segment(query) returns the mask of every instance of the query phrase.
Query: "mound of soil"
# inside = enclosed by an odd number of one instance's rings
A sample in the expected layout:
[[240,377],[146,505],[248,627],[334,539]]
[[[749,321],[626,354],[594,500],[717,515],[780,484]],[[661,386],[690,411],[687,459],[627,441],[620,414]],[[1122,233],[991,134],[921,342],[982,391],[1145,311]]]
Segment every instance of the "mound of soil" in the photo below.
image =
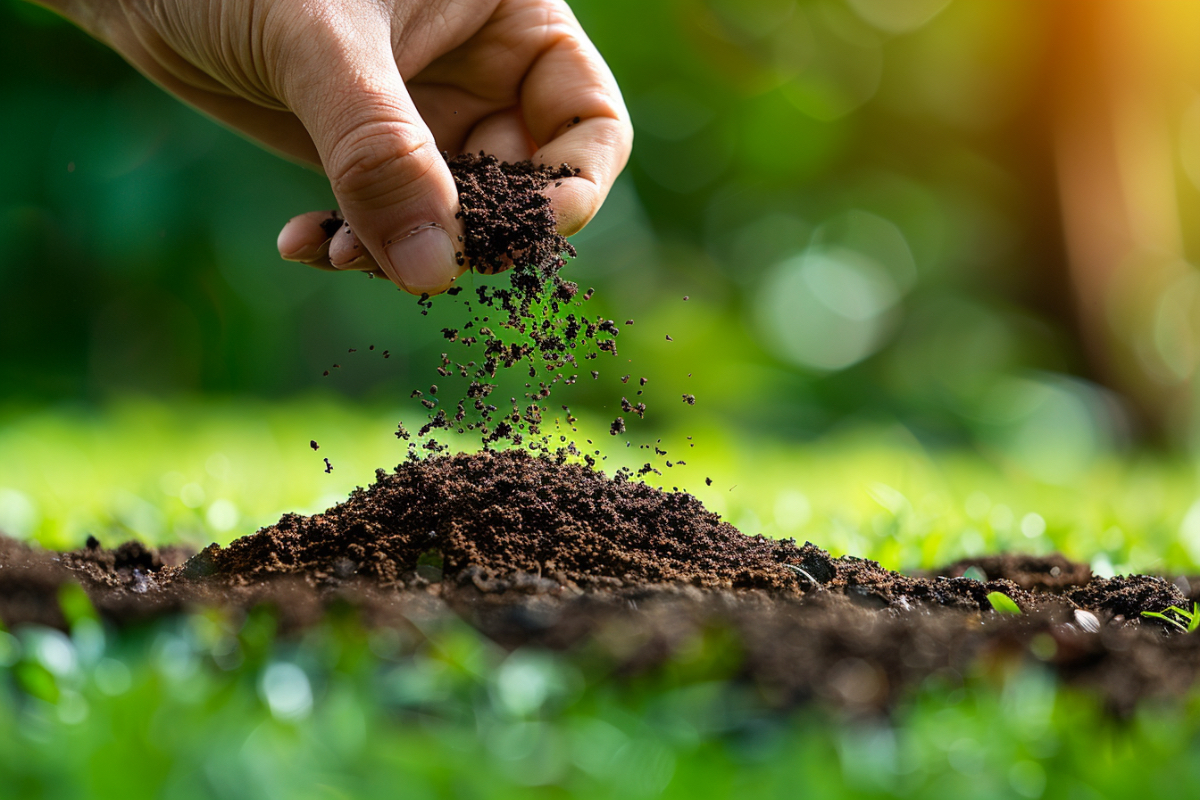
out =
[[[507,647],[536,644],[557,649],[583,649],[625,673],[655,668],[715,630],[726,631],[736,658],[731,675],[756,686],[767,701],[784,706],[815,699],[856,710],[884,710],[929,677],[953,681],[983,665],[1041,660],[1068,681],[1095,686],[1117,712],[1130,712],[1142,697],[1185,692],[1194,684],[1200,664],[1200,636],[1185,635],[1139,614],[1192,603],[1180,586],[1160,577],[1095,578],[1086,566],[1055,556],[1000,555],[956,563],[932,574],[908,577],[857,557],[834,558],[816,546],[743,535],[686,493],[663,491],[564,461],[514,450],[410,460],[320,515],[291,515],[224,548],[213,545],[189,557],[178,549],[152,550],[132,541],[108,551],[92,538],[84,549],[56,555],[0,537],[0,617],[7,626],[29,623],[65,627],[56,597],[64,582],[80,582],[101,614],[118,626],[202,605],[226,607],[235,613],[266,602],[276,607],[285,633],[319,622],[329,606],[351,604],[367,625],[405,626],[422,616],[456,614]],[[1000,591],[1019,604],[1021,615],[999,615],[987,598]]]
[[785,565],[804,560],[793,543],[745,536],[707,511],[693,496],[679,492],[665,493],[638,482],[610,479],[588,467],[535,457],[519,450],[409,461],[390,475],[380,470],[371,489],[355,491],[346,502],[312,518],[286,514],[277,524],[223,548],[210,547],[182,569],[186,576],[208,575],[236,580],[283,574],[303,575],[319,585],[358,576],[387,586],[404,585],[421,560],[438,565],[445,575],[465,577],[485,591],[499,591],[524,581],[540,586],[601,587],[665,583],[687,584],[705,588],[756,588],[775,591],[794,591],[799,577]]

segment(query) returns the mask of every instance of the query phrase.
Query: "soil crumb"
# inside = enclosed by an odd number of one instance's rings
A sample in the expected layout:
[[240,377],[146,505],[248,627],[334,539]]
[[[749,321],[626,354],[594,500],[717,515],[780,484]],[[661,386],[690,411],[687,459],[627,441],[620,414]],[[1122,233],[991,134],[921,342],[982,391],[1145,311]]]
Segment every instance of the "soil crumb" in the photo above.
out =
[[[1116,714],[1131,714],[1142,698],[1185,694],[1200,676],[1200,636],[1188,635],[1140,613],[1189,606],[1196,579],[1132,576],[1103,579],[1062,556],[998,555],[958,562],[928,575],[902,575],[872,561],[829,554],[814,544],[744,535],[683,491],[664,492],[619,474],[611,478],[586,465],[516,449],[410,459],[320,515],[284,515],[279,522],[222,548],[215,544],[189,557],[177,548],[158,550],[131,541],[110,550],[91,537],[81,550],[52,554],[0,536],[0,618],[6,626],[36,624],[66,628],[57,598],[64,583],[80,583],[102,616],[118,626],[208,605],[238,611],[265,604],[275,607],[285,636],[321,622],[328,608],[350,604],[368,626],[409,626],[415,615],[457,615],[502,645],[587,650],[612,661],[615,675],[664,667],[698,638],[724,630],[739,658],[733,677],[750,681],[781,707],[817,700],[866,714],[887,710],[931,675],[967,675],[981,662],[1029,659],[1045,664],[1071,683],[1093,687]],[[1001,591],[1020,606],[1021,615],[998,615],[986,596]]]
[[675,583],[707,588],[754,588],[784,592],[796,590],[802,578],[786,565],[803,563],[803,555],[793,542],[746,536],[705,509],[697,499],[683,492],[664,492],[620,476],[613,480],[590,468],[516,450],[409,460],[390,474],[379,470],[373,487],[355,491],[345,503],[311,517],[287,515],[277,524],[211,553],[214,574],[232,576],[300,574],[319,582],[350,574],[366,576],[385,585],[400,583],[424,558],[438,561],[444,574],[465,575],[476,585],[512,584],[520,572],[532,580],[579,587]]
[[[547,185],[580,175],[580,171],[565,164],[554,167],[525,162],[507,163],[483,153],[458,155],[447,160],[457,186],[463,230],[459,262],[484,275],[507,270],[507,278],[477,282],[473,296],[458,301],[465,318],[455,326],[441,329],[448,346],[436,368],[435,385],[441,386],[437,398],[412,395],[424,408],[428,420],[409,442],[409,454],[447,452],[448,446],[438,438],[444,433],[475,434],[483,447],[516,445],[565,457],[582,455],[574,439],[575,421],[568,405],[561,405],[562,415],[548,405],[557,384],[573,385],[578,379],[582,361],[616,356],[619,327],[611,320],[587,315],[582,309],[593,293],[579,293],[577,284],[563,278],[559,273],[576,251],[558,231],[550,200],[542,191]],[[436,298],[423,296],[417,301],[425,314],[432,308]],[[445,292],[452,298],[462,293],[462,285]],[[588,454],[584,460],[593,465],[596,459]]]
[[575,255],[575,250],[558,231],[549,199],[541,190],[556,180],[578,175],[580,171],[565,164],[555,167],[534,164],[528,160],[514,163],[502,162],[493,156],[469,153],[449,158],[448,165],[459,192],[460,210],[457,215],[464,222],[464,235],[462,255],[475,271],[490,274],[512,267],[519,269],[538,267],[544,275],[558,267],[561,254]]

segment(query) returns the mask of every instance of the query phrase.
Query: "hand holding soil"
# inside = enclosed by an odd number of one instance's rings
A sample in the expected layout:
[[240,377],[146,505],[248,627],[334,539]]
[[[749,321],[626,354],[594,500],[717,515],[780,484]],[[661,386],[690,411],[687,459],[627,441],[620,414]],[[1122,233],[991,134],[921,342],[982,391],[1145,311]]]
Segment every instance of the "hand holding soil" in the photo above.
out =
[[485,151],[503,160],[572,165],[581,172],[546,188],[562,235],[578,232],[595,214],[629,155],[632,132],[620,93],[608,69],[564,2],[557,0],[409,0],[318,2],[299,0],[133,0],[119,4],[94,0],[53,0],[49,4],[115,49],[143,73],[183,100],[277,152],[321,168],[327,174],[347,224],[337,229],[342,215],[319,210],[293,218],[278,235],[281,256],[326,269],[375,271],[413,294],[443,292],[462,271],[457,189],[442,154]]

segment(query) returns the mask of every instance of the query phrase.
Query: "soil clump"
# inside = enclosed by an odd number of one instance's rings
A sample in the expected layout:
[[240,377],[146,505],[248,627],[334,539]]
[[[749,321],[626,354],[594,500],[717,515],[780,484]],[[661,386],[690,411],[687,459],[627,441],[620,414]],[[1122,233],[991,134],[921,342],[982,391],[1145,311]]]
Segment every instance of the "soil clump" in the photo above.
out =
[[[109,551],[93,538],[80,550],[52,554],[0,536],[0,618],[7,627],[29,624],[66,627],[57,599],[64,583],[80,583],[103,618],[121,626],[204,606],[218,606],[236,615],[263,603],[274,607],[285,635],[319,623],[331,607],[351,606],[365,625],[413,628],[414,619],[456,615],[506,647],[531,645],[581,652],[608,663],[618,675],[662,668],[700,639],[721,635],[729,654],[728,678],[753,686],[769,703],[785,707],[814,700],[868,714],[892,707],[926,679],[957,681],[978,670],[1030,661],[1042,663],[1069,682],[1095,687],[1116,713],[1130,713],[1145,696],[1177,696],[1193,686],[1200,670],[1200,636],[1182,634],[1139,613],[1192,605],[1191,583],[1147,576],[1100,578],[1062,556],[1001,555],[963,561],[926,575],[906,576],[864,559],[831,556],[813,544],[743,535],[684,492],[665,492],[619,475],[611,479],[589,467],[519,450],[411,459],[320,515],[293,515],[223,548],[213,545],[189,557],[177,548],[156,550],[131,541]],[[1022,615],[995,613],[986,595],[998,590],[1017,602]],[[984,580],[961,576],[972,567]]]

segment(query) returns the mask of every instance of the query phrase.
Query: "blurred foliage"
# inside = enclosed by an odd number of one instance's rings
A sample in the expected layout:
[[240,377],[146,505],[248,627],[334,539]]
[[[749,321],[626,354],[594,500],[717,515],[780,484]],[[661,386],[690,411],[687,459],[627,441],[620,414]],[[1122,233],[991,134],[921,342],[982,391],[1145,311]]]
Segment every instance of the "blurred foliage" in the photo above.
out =
[[[578,0],[573,6],[622,84],[638,132],[632,163],[599,216],[576,240],[582,256],[570,269],[579,282],[597,287],[599,309],[616,319],[635,318],[642,338],[622,342],[641,373],[695,372],[699,397],[731,423],[794,437],[811,437],[850,415],[903,421],[924,437],[1010,441],[1028,427],[1058,431],[1077,458],[1120,441],[1108,397],[1091,384],[1068,378],[1082,363],[1066,326],[1062,257],[1044,131],[1028,121],[1046,36],[1038,4],[923,0],[896,8],[879,0],[678,0],[649,4],[627,0]],[[277,260],[274,235],[289,215],[333,202],[322,178],[250,145],[165,95],[104,48],[49,13],[17,0],[0,2],[2,104],[13,122],[0,129],[0,218],[12,234],[0,267],[0,381],[6,397],[35,403],[143,394],[167,398],[214,392],[278,398],[322,386],[354,398],[389,402],[428,378],[440,327],[390,286],[355,275],[328,275]],[[371,343],[394,354],[386,369],[345,370],[322,384],[321,374],[347,350]],[[615,409],[616,397],[593,392],[580,403]],[[673,350],[656,345],[665,331],[677,341]]]
[[420,630],[363,632],[352,618],[336,619],[296,640],[275,641],[271,610],[261,608],[242,618],[211,612],[118,634],[85,616],[68,633],[34,627],[0,636],[0,776],[6,796],[52,798],[616,797],[891,798],[1071,798],[1191,796],[1200,790],[1200,728],[1197,701],[1145,707],[1130,720],[1118,724],[1086,696],[1060,690],[1036,662],[1001,664],[973,675],[938,674],[909,695],[891,717],[845,717],[817,705],[791,715],[767,711],[753,685],[731,679],[718,632],[688,644],[670,667],[638,675],[617,675],[585,652],[559,654],[528,648],[505,652],[460,623],[424,623]]

